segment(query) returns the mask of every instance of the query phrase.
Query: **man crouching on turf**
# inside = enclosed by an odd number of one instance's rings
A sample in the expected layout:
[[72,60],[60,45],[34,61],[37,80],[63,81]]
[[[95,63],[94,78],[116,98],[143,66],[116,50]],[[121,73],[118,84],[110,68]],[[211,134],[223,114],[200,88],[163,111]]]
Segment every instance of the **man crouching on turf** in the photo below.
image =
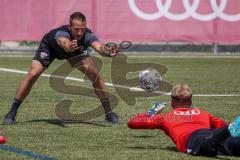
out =
[[[218,118],[213,116],[206,111],[191,107],[192,105],[192,92],[190,88],[186,85],[178,84],[173,89],[171,93],[171,97],[172,99],[171,104],[173,109],[171,111],[164,113],[160,113],[164,107],[157,107],[160,105],[155,105],[148,113],[144,113],[137,116],[128,121],[129,128],[134,129],[160,129],[164,131],[172,140],[176,145],[178,151],[190,154],[196,156],[215,156],[219,154],[234,156],[240,156],[240,116],[237,117],[234,122],[229,125],[222,120]],[[154,110],[156,114],[152,114]],[[164,106],[164,103],[161,104]]]
[[119,46],[109,46],[99,41],[97,37],[86,27],[86,16],[79,12],[74,12],[70,17],[69,25],[65,25],[58,28],[52,30],[43,36],[38,49],[32,61],[31,67],[28,73],[21,82],[18,88],[13,102],[12,103],[10,110],[4,117],[3,124],[9,125],[14,123],[19,108],[24,99],[26,98],[30,91],[33,85],[37,80],[42,73],[48,68],[55,58],[60,60],[65,59],[70,62],[71,65],[74,66],[70,60],[74,57],[80,57],[79,62],[81,67],[77,68],[82,72],[92,81],[92,84],[96,94],[100,100],[106,114],[105,119],[109,122],[114,123],[118,123],[118,116],[112,111],[110,106],[109,97],[107,89],[103,80],[99,75],[99,70],[95,66],[93,61],[89,55],[88,50],[87,50],[89,46],[93,47],[101,56],[109,57],[113,57],[117,55],[119,51]]

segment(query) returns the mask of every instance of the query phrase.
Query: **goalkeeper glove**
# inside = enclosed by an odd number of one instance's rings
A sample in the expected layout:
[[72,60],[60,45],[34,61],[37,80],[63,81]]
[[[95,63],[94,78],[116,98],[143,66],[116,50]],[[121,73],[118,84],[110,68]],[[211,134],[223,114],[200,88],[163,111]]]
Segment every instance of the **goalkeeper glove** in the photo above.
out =
[[152,107],[147,113],[150,117],[151,116],[155,115],[159,113],[165,108],[166,104],[165,102],[156,102]]

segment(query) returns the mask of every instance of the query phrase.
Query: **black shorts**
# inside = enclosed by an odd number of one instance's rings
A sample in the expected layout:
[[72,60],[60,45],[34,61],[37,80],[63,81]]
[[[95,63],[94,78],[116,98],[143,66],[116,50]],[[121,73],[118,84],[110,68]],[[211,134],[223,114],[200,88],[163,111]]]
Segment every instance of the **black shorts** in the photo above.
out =
[[68,60],[68,61],[72,67],[76,66],[76,63],[86,58],[87,57],[89,57],[89,53],[87,52],[86,52],[83,54],[76,54],[66,53],[66,56],[63,57],[63,56],[57,53],[51,53],[54,52],[50,50],[48,44],[48,42],[46,36],[48,35],[45,35],[42,39],[40,43],[39,47],[36,52],[34,58],[33,56],[33,60],[37,60],[38,61],[42,64],[44,68],[48,68],[48,66],[52,63],[55,58],[58,59],[64,59]]
[[36,60],[40,62],[43,66],[43,67],[48,68],[48,66],[52,63],[55,58],[52,53],[51,55],[50,52],[50,51],[47,44],[45,43],[44,43],[43,39],[44,41],[44,37],[39,46],[39,47],[36,52],[34,58],[33,56],[33,60]]
[[222,128],[216,129],[201,129],[193,132],[190,136],[186,144],[187,152],[188,153],[195,156],[201,155],[199,156],[208,156],[225,155],[236,156],[240,156],[240,137],[236,138],[231,137],[226,126]]
[[211,129],[199,129],[201,130],[194,131],[190,136],[188,140],[186,145],[187,151],[187,153],[192,154],[190,155],[199,156],[197,155],[204,156],[216,156],[218,151],[217,150],[216,148],[212,146],[212,144],[210,140],[212,138],[213,134]]
[[218,149],[219,152],[217,153],[220,155],[238,156],[240,156],[240,137],[234,138],[230,136],[229,137],[223,140],[220,145]]

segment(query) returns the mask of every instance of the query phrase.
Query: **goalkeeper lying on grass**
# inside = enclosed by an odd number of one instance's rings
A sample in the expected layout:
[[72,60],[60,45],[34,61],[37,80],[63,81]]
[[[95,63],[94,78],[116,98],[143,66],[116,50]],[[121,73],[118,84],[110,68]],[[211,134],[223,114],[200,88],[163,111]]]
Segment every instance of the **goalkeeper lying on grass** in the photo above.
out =
[[228,125],[227,123],[220,119],[211,115],[211,114],[206,111],[191,107],[192,105],[192,92],[190,88],[186,85],[178,84],[173,89],[171,93],[172,100],[171,103],[173,109],[170,112],[162,113],[161,112],[165,105],[165,103],[160,103],[155,105],[148,113],[144,113],[132,118],[128,123],[129,128],[134,129],[160,129],[164,131],[172,140],[176,145],[179,152],[188,153],[195,156],[215,156],[219,154],[235,156],[240,156],[240,116],[237,117],[234,122]]

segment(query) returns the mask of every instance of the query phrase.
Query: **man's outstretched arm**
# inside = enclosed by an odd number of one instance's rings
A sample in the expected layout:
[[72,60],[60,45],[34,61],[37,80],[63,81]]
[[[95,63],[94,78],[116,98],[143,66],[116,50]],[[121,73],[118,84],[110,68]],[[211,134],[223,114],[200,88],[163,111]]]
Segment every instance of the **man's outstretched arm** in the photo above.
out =
[[134,117],[128,121],[128,127],[132,129],[161,129],[162,127],[163,122],[164,120],[164,116],[160,114],[158,114],[154,116],[150,116],[146,113],[145,113],[138,115]]
[[210,114],[210,122],[211,128],[220,128],[224,127],[228,125],[226,122],[219,118],[215,117],[214,116]]
[[101,56],[108,57],[114,57],[118,54],[119,50],[119,46],[115,45],[111,45],[113,46],[105,44],[99,41],[94,41],[91,45]]

